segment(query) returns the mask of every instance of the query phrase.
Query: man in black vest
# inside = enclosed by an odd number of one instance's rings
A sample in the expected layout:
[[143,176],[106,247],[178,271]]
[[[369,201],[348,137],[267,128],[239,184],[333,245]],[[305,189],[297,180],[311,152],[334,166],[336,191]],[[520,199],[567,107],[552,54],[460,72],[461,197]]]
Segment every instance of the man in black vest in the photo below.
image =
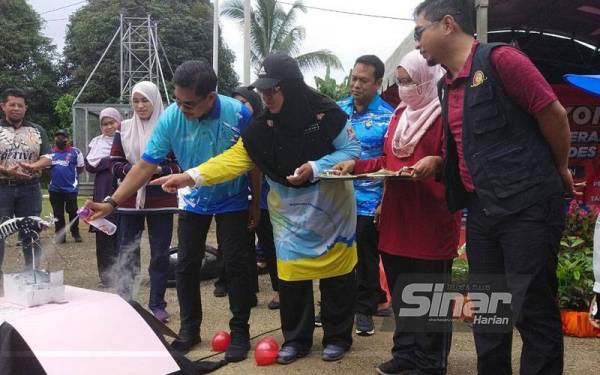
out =
[[[449,73],[438,83],[445,133],[445,158],[427,157],[416,164],[418,177],[427,178],[441,172],[446,183],[448,204],[451,211],[467,208],[467,252],[469,263],[471,287],[491,287],[490,292],[509,292],[512,299],[508,315],[501,303],[497,311],[487,310],[487,314],[476,314],[473,329],[478,358],[478,374],[511,374],[512,324],[516,326],[522,336],[521,374],[560,374],[563,368],[563,341],[560,316],[557,301],[556,257],[565,217],[563,201],[565,192],[573,195],[573,180],[567,166],[570,143],[570,133],[566,112],[549,85],[532,63],[521,51],[507,45],[478,43],[473,36],[473,3],[467,0],[426,0],[415,9],[415,35],[416,47],[430,64],[442,64]],[[496,311],[510,316],[510,323],[479,319],[478,315],[493,318]]]

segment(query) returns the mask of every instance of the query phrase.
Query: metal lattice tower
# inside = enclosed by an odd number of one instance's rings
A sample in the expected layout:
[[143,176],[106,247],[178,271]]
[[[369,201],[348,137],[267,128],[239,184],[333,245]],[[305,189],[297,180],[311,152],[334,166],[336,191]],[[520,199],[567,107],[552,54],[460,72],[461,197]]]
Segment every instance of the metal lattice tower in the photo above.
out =
[[[152,21],[150,15],[146,17],[126,17],[121,14],[120,21],[120,102],[126,102],[129,100],[133,86],[140,81],[151,81],[161,88],[161,82],[166,94],[166,87],[159,57],[159,44],[157,30],[157,23]],[[164,98],[168,101],[169,98]]]

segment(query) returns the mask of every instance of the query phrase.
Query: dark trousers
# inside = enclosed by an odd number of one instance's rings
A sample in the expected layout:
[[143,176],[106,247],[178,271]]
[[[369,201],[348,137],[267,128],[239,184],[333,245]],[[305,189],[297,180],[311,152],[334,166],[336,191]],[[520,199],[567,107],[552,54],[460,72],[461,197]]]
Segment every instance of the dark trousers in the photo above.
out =
[[[251,297],[254,292],[248,265],[252,256],[250,244],[252,239],[247,228],[248,220],[248,211],[241,211],[215,215],[217,226],[217,238],[223,257],[227,282],[229,303],[232,317],[229,323],[231,332],[248,338],[249,334],[248,322],[250,315]],[[204,255],[206,239],[212,218],[208,215],[202,215],[179,211],[178,232],[179,245],[176,278],[177,291],[180,308],[181,325],[180,334],[184,336],[198,336],[202,318],[202,307],[200,293],[200,277],[199,272]]]
[[111,279],[111,275],[118,256],[118,242],[119,238],[117,232],[111,236],[99,231],[95,233],[96,239],[96,251],[97,265],[100,282],[107,286],[111,286],[115,281]]
[[[277,276],[277,268],[275,246],[273,236],[273,232],[268,209],[263,209],[261,212],[261,218],[257,227],[255,234],[258,239],[258,243],[265,258],[265,260],[269,274],[273,291],[277,291],[277,285],[278,281]],[[252,278],[252,283],[255,292],[259,292],[258,281],[258,275],[256,263],[256,247],[253,240],[250,244],[252,253],[248,265],[250,274]],[[227,289],[227,279],[224,263],[219,276],[215,282],[215,286],[222,285]],[[222,257],[222,252],[220,247],[218,257]]]
[[[321,294],[321,319],[323,326],[323,346],[333,344],[349,349],[352,344],[352,331],[354,319],[354,308],[356,293],[356,283],[355,272],[353,271],[345,275],[319,280],[319,286]],[[312,347],[313,339],[315,313],[314,309],[313,286],[312,280],[302,281],[286,281],[279,279],[280,313],[283,335],[285,340],[284,345],[292,345],[303,351],[308,351]]]
[[[42,196],[39,183],[34,183],[15,186],[0,185],[0,222],[3,222],[14,217],[39,216],[41,214],[42,202]],[[36,267],[39,267],[41,260],[41,246],[35,234],[27,234],[23,232],[18,234],[22,245],[26,269],[31,269],[33,262],[33,254],[35,254],[36,263]],[[0,240],[0,275],[4,256],[5,244],[5,240]]]
[[49,190],[49,197],[53,212],[54,218],[56,219],[55,226],[55,233],[61,237],[56,240],[63,240],[66,236],[66,232],[62,232],[66,225],[65,218],[65,211],[67,212],[69,219],[69,223],[73,222],[69,228],[72,236],[75,237],[80,237],[78,224],[79,224],[77,213],[77,193],[53,192]]
[[168,253],[172,237],[173,225],[173,214],[167,213],[157,213],[147,214],[119,214],[119,247],[117,293],[129,301],[132,297],[135,279],[140,270],[140,244],[145,220],[148,226],[148,235],[151,253],[151,257],[148,271],[150,276],[150,290],[149,309],[166,308],[164,297],[166,290],[168,277],[169,259]]
[[[445,283],[450,281],[452,265],[452,260],[423,260],[392,255],[382,252],[381,257],[388,284],[391,288],[393,310],[396,317],[396,325],[393,338],[392,357],[405,368],[418,369],[419,373],[428,374],[445,374],[447,369],[447,358],[450,350],[452,327],[451,321],[431,323],[427,321],[429,316],[405,318],[399,316],[399,309],[404,306],[400,300],[403,290],[408,284],[417,283]],[[415,325],[415,319],[419,320]],[[418,296],[427,294],[423,293]]]
[[278,291],[278,282],[277,267],[276,252],[273,235],[273,230],[268,209],[261,209],[261,218],[259,224],[256,229],[256,236],[258,239],[258,244],[262,251],[267,267],[273,291]]
[[356,270],[357,284],[356,312],[371,316],[375,314],[379,303],[387,299],[385,292],[380,288],[379,265],[379,256],[378,247],[379,235],[373,216],[359,216],[357,218],[356,234],[357,240],[358,262]]
[[[518,213],[502,218],[493,218],[485,215],[481,204],[476,195],[472,194],[468,203],[467,238],[467,250],[471,282],[480,282],[486,275],[497,274],[505,275],[506,288],[513,295],[512,307],[513,320],[520,333],[523,342],[520,373],[524,375],[535,374],[560,374],[563,370],[563,336],[561,328],[561,320],[557,300],[557,280],[556,275],[557,253],[562,232],[564,228],[565,214],[562,196],[544,200]],[[511,361],[512,331],[500,333],[486,332],[485,327],[475,324],[473,329],[478,361],[478,374],[511,374]]]

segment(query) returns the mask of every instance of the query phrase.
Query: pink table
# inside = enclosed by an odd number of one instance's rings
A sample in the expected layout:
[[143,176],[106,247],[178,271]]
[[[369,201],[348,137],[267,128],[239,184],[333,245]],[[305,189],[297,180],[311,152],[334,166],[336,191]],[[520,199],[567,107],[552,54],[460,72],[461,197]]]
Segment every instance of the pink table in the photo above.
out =
[[29,308],[24,308],[10,304],[0,297],[0,322],[7,321],[18,331],[28,344],[48,374],[73,375],[127,374],[162,375],[177,371],[179,367],[160,341],[134,309],[117,295],[67,286],[65,293],[68,302],[64,304],[51,304]]

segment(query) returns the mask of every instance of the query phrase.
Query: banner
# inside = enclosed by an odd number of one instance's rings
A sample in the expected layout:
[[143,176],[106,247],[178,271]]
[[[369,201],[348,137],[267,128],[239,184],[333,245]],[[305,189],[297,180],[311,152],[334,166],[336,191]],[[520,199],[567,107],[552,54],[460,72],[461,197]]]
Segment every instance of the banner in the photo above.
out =
[[587,182],[582,199],[588,205],[600,206],[600,98],[594,96],[567,84],[556,84],[553,88],[563,106],[566,108],[571,130],[571,147],[569,155],[570,159],[569,165],[574,175],[575,182]]

